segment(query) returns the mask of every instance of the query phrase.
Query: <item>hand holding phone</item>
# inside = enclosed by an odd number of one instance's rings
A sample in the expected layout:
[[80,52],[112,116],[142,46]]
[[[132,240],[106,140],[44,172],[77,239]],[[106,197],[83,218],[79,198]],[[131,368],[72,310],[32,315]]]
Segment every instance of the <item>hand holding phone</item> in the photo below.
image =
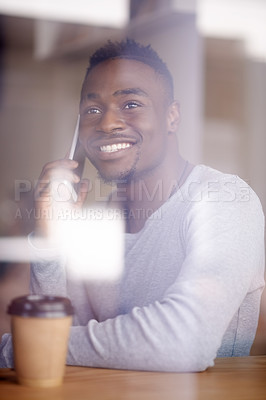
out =
[[[82,185],[85,189],[86,185],[86,181],[81,183],[75,175],[79,175],[80,180],[83,172],[86,156],[84,149],[79,140],[79,121],[80,117],[78,116],[69,156],[70,157],[50,162],[44,165],[34,191],[35,209],[36,215],[41,216],[35,219],[35,235],[41,237],[48,238],[51,233],[53,223],[60,210],[64,210],[64,206],[68,211],[68,207],[80,207],[85,200],[87,194],[84,190],[79,193],[79,186]],[[77,168],[75,164],[70,159],[78,162]],[[70,205],[71,201],[76,204]]]

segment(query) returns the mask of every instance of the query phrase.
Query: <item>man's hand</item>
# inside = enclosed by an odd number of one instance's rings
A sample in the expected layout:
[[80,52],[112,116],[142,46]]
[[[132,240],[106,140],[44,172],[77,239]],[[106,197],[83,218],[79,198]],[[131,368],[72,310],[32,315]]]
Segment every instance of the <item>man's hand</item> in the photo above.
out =
[[[43,169],[35,189],[34,197],[35,201],[35,236],[48,239],[50,235],[53,223],[59,219],[64,219],[71,218],[71,215],[80,211],[88,193],[88,181],[84,180],[80,181],[80,177],[75,172],[75,170],[78,166],[78,162],[71,160],[65,158],[65,159],[47,163]],[[73,199],[73,184],[79,184],[76,203]]]

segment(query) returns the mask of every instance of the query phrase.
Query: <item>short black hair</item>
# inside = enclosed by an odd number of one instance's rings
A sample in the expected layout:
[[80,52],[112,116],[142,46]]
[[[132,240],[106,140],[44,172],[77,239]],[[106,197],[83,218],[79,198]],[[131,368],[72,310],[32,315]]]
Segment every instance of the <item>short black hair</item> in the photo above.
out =
[[113,42],[109,40],[105,45],[99,48],[94,52],[90,58],[90,64],[87,70],[85,78],[86,79],[91,70],[99,64],[107,60],[120,58],[121,59],[126,59],[139,61],[150,66],[152,68],[164,78],[167,84],[168,88],[167,92],[170,100],[173,100],[174,94],[174,90],[173,79],[171,74],[166,64],[159,56],[155,50],[149,45],[146,46],[139,43],[132,39],[126,38],[128,39],[118,42]]

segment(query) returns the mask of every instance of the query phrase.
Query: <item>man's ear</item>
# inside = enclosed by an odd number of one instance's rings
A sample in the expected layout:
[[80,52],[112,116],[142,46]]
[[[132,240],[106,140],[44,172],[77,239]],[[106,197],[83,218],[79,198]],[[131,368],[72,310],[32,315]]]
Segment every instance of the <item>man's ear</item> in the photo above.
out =
[[168,109],[167,124],[168,128],[168,132],[169,134],[174,133],[178,132],[177,131],[180,120],[180,114],[179,109],[180,109],[179,105],[177,101],[174,101],[169,105]]

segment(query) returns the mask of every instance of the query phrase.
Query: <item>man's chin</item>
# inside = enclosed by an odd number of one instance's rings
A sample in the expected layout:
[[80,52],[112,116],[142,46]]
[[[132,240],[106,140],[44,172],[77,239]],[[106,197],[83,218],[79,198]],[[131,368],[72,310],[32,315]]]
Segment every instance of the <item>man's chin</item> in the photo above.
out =
[[103,183],[111,186],[119,184],[128,184],[132,181],[134,180],[135,170],[135,168],[127,171],[121,172],[119,174],[113,175],[105,175],[98,171],[98,176]]

